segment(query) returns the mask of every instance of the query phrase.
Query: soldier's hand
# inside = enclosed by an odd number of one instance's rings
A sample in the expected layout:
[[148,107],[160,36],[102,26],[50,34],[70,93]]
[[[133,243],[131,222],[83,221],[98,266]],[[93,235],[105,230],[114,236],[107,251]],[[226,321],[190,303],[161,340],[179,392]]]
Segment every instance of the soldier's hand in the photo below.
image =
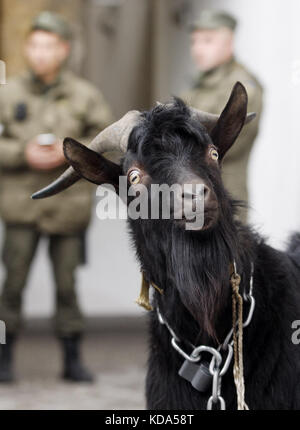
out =
[[40,145],[37,139],[35,138],[26,145],[25,152],[26,161],[31,168],[38,170],[51,170],[65,164],[65,160],[63,152],[62,140],[58,139],[50,145]]

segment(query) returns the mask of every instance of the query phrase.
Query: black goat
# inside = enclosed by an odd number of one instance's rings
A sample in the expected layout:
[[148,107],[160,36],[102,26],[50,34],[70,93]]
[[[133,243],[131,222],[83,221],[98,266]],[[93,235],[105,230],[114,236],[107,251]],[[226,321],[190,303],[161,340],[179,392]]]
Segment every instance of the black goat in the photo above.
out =
[[[253,266],[253,290],[256,306],[250,325],[244,330],[244,364],[245,400],[250,409],[300,409],[300,345],[292,342],[293,322],[300,319],[300,235],[295,235],[287,252],[280,252],[267,245],[262,238],[236,220],[235,215],[237,204],[223,187],[220,166],[223,158],[234,142],[245,122],[247,106],[246,92],[241,84],[237,84],[223,112],[212,128],[204,127],[199,118],[179,99],[168,105],[160,105],[141,115],[139,122],[130,133],[127,150],[120,166],[113,164],[95,152],[70,139],[65,140],[65,154],[77,175],[99,184],[107,182],[117,186],[120,174],[128,175],[128,184],[141,182],[149,189],[151,184],[200,183],[204,185],[205,220],[201,230],[185,230],[185,220],[129,219],[131,234],[145,279],[163,289],[163,294],[154,290],[152,303],[154,311],[150,313],[150,353],[146,386],[147,407],[151,409],[205,409],[212,389],[202,393],[194,388],[189,381],[177,374],[184,360],[171,343],[171,334],[165,325],[160,324],[157,308],[181,341],[182,349],[187,350],[189,343],[218,347],[223,341],[232,326],[232,306],[229,268],[234,260],[241,279],[241,293],[248,291]],[[227,409],[236,409],[237,400],[231,365],[222,382],[222,396],[225,400]],[[248,305],[245,301],[244,308],[247,315]]]

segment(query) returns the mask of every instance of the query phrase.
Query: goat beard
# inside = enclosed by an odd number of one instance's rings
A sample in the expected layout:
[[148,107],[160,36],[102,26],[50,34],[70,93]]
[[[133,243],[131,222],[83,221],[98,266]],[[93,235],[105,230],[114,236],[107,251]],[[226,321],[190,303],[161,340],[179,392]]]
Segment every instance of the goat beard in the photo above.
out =
[[232,250],[236,249],[235,244],[231,242],[235,234],[229,234],[229,230],[233,230],[231,225],[221,225],[208,234],[187,233],[181,230],[177,229],[172,232],[171,248],[169,254],[168,274],[179,293],[181,301],[197,322],[200,328],[200,331],[218,341],[217,330],[218,321],[221,317],[222,313],[229,304],[230,286],[230,264],[234,255]]
[[177,300],[179,300],[198,325],[197,334],[211,337],[218,341],[219,322],[223,327],[223,310],[232,306],[229,300],[230,290],[230,263],[235,259],[240,268],[237,226],[233,219],[235,208],[233,202],[227,198],[227,204],[221,208],[222,212],[217,225],[210,231],[187,231],[174,222],[166,221],[138,220],[130,222],[132,238],[134,242],[137,255],[142,264],[143,270],[147,272],[150,280],[156,283],[159,287],[164,289],[165,300],[173,307],[165,309],[171,319],[173,314],[177,320],[182,316],[178,312]]

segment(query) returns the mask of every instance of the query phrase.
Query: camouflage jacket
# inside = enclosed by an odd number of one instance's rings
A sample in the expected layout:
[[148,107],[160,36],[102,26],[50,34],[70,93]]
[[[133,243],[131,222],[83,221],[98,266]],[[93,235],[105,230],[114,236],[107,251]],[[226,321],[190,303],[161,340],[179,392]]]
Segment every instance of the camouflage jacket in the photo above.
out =
[[0,121],[2,132],[0,139],[0,214],[4,222],[8,223],[33,225],[45,233],[54,234],[69,234],[83,230],[87,227],[90,217],[92,202],[92,185],[83,180],[61,194],[42,200],[31,200],[31,194],[49,183],[65,170],[66,165],[49,171],[39,171],[31,169],[26,162],[24,152],[27,142],[39,134],[44,133],[52,133],[61,138],[68,136],[75,138],[84,143],[88,143],[99,131],[109,125],[113,120],[110,110],[101,93],[91,84],[68,71],[64,70],[60,74],[55,83],[47,87],[39,81],[28,71],[17,77],[10,79],[6,85],[0,87]]

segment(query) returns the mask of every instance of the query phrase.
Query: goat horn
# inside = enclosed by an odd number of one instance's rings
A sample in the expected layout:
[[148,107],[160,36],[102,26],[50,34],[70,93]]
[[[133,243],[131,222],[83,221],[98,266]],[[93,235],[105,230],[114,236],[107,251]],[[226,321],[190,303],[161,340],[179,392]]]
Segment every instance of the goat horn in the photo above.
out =
[[[126,152],[129,136],[135,125],[137,125],[140,115],[140,111],[128,111],[121,119],[107,127],[94,138],[88,147],[94,151],[101,154],[105,152],[113,151]],[[71,186],[79,180],[81,176],[77,174],[71,165],[65,172],[49,185],[33,194],[31,199],[39,199],[51,196],[56,194]]]
[[[193,117],[198,119],[205,128],[207,129],[208,133],[210,133],[216,124],[219,118],[219,115],[208,113],[191,107],[189,108],[191,112]],[[248,113],[245,120],[245,124],[247,124],[251,121],[256,117],[256,113]]]
[[[216,124],[220,116],[221,115],[213,114],[199,110],[190,106],[189,105],[189,109],[193,117],[199,121],[206,129],[209,133],[212,131]],[[256,113],[248,113],[245,122],[246,125],[248,123],[256,117]],[[156,106],[163,106],[161,102],[157,101],[156,102]],[[172,103],[171,103],[163,105],[166,106],[172,106]]]
[[[219,118],[219,115],[217,115],[205,112],[189,106],[189,109],[192,115],[192,117],[200,121],[200,122],[207,130],[209,132],[212,130]],[[164,104],[158,101],[156,101],[156,106],[171,106],[174,104],[170,103]]]
[[191,116],[200,121],[200,122],[207,130],[209,132],[213,129],[217,122],[219,118],[219,115],[212,114],[190,107],[190,110],[192,114],[193,115]]

